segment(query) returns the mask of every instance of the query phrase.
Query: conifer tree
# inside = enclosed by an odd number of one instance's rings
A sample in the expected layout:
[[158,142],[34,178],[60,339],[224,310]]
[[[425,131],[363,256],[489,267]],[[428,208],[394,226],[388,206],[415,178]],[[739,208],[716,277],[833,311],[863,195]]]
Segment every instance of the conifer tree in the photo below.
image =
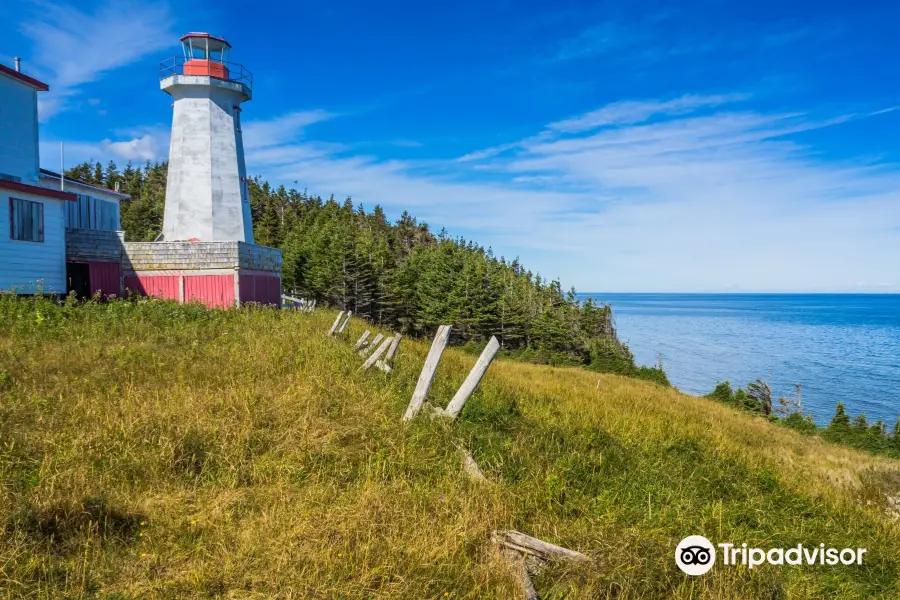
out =
[[[438,324],[453,324],[453,343],[481,342],[497,335],[505,353],[531,360],[577,365],[638,375],[631,352],[617,340],[609,307],[589,299],[580,301],[573,289],[564,294],[559,280],[549,281],[526,269],[517,259],[509,262],[470,240],[451,237],[444,229],[436,234],[406,211],[392,224],[379,205],[369,212],[348,198],[340,202],[282,186],[275,188],[258,176],[247,181],[256,243],[282,249],[282,283],[284,291],[354,312],[377,323],[411,335],[430,334]],[[141,167],[128,163],[121,172],[112,160],[104,168],[100,162],[86,162],[67,171],[67,175],[86,182],[113,188],[117,182],[130,199],[121,203],[121,223],[128,241],[153,241],[162,230],[167,164],[147,162]]]

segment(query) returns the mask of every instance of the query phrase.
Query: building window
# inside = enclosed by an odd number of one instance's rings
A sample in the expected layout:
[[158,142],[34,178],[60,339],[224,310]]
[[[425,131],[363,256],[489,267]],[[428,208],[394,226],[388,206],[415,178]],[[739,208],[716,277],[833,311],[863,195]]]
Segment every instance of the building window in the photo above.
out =
[[10,216],[10,235],[13,240],[40,242],[44,242],[44,220],[43,203],[14,198],[9,198]]
[[87,195],[78,194],[76,202],[66,202],[65,217],[65,223],[67,228],[115,231],[119,229],[119,203],[97,199]]

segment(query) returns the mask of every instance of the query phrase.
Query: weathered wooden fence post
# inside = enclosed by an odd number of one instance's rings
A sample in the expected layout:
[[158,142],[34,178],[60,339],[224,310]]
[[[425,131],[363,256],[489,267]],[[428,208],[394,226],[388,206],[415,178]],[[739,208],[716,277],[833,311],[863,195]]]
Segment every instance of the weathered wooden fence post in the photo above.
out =
[[334,335],[335,331],[336,331],[341,320],[344,315],[344,311],[341,311],[338,315],[328,333],[328,337]]
[[470,453],[464,448],[460,446],[459,449],[462,459],[462,465],[464,470],[470,478],[478,482],[488,482],[487,478]]
[[410,403],[403,417],[403,421],[408,421],[414,418],[419,412],[431,386],[435,373],[436,369],[449,338],[451,327],[448,325],[441,325],[438,330],[430,350],[428,354]]
[[348,311],[346,315],[346,317],[343,323],[339,328],[337,332],[338,334],[343,333],[350,321],[352,316],[352,311]]
[[398,334],[393,339],[393,341],[383,359],[376,362],[376,367],[388,374],[392,369],[391,364],[390,364],[397,351],[400,342],[402,338],[402,335]]
[[392,338],[387,338],[373,353],[365,362],[362,366],[361,370],[365,371],[369,369],[387,350],[393,340]]
[[363,346],[360,350],[360,355],[364,356],[368,355],[371,351],[375,350],[384,338],[384,334],[378,333],[375,337],[370,343]]
[[461,412],[466,402],[480,382],[499,349],[500,345],[496,337],[492,336],[470,373],[445,410],[448,416],[452,418],[457,418]]
[[358,350],[362,348],[366,342],[366,341],[371,334],[370,330],[366,330],[358,340],[354,346],[354,350]]

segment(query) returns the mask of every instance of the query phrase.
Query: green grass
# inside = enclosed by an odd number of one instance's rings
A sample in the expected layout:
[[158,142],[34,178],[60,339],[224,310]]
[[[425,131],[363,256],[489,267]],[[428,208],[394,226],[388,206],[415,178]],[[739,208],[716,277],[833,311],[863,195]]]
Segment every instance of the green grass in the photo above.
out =
[[[836,446],[705,399],[691,397],[661,385],[615,375],[497,360],[455,424],[421,418],[406,426],[400,421],[428,349],[428,341],[403,340],[393,373],[361,372],[351,343],[370,325],[355,321],[341,340],[324,336],[335,315],[327,310],[310,315],[269,310],[214,311],[156,301],[56,306],[43,300],[0,298],[0,598],[513,598],[517,592],[513,578],[489,546],[490,531],[511,528],[587,553],[595,559],[585,567],[552,566],[534,578],[541,598],[896,598],[900,593],[900,523],[887,512],[886,496],[900,493],[900,462]],[[820,544],[869,548],[863,566],[715,568],[704,577],[690,578],[676,568],[672,552],[679,539],[691,534],[767,548]],[[446,405],[476,358],[450,349],[442,360],[430,398]],[[467,446],[492,483],[480,486],[464,477],[455,444]]]

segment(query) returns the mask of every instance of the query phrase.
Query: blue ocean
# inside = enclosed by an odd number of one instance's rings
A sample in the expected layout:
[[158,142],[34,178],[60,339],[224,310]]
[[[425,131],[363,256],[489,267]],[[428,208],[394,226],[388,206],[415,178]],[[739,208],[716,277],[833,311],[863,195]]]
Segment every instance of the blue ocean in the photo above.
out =
[[797,383],[802,385],[802,406],[821,426],[831,421],[837,401],[843,402],[852,416],[863,412],[871,423],[880,418],[891,428],[900,414],[900,295],[694,294],[642,294],[596,293],[581,295],[611,304],[619,336],[631,349],[639,363],[653,365],[660,355],[671,384],[688,394],[708,394],[718,382],[727,380],[741,386],[760,377],[769,383],[775,397],[793,395]]

